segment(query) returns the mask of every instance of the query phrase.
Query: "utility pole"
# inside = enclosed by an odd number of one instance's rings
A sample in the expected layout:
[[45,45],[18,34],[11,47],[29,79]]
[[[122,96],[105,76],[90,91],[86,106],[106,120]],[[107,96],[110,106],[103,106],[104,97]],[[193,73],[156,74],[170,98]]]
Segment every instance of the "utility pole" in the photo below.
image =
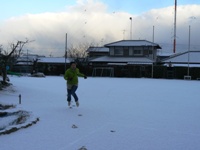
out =
[[132,40],[132,17],[130,17],[131,24],[130,25],[130,40]]
[[152,43],[153,41],[152,46],[152,77],[153,79],[154,71],[154,59],[155,61],[154,54],[154,45],[153,47],[154,41],[154,27],[153,25],[153,30]]
[[191,34],[190,36],[191,32],[191,28],[189,24],[189,33],[188,46],[188,67],[187,74],[189,77],[190,71],[189,73],[190,69],[189,71],[190,65],[190,38]]
[[175,0],[175,7],[174,20],[174,35],[173,48],[173,53],[176,53],[176,23],[177,9],[177,0]]
[[29,58],[28,55],[28,48],[27,51],[27,55],[26,53],[27,57],[27,69],[28,67]]
[[66,70],[66,65],[67,53],[67,34],[66,32],[65,43],[65,68],[64,73]]

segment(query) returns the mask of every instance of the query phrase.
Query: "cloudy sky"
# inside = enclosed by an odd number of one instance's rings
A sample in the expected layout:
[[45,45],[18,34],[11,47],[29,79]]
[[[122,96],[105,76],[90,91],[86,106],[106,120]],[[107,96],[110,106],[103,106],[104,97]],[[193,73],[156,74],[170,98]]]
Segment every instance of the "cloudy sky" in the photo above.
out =
[[[174,26],[174,0],[160,1],[162,0],[127,0],[123,1],[113,0],[31,0],[0,0],[1,4],[0,15],[0,45],[3,45],[4,50],[9,49],[10,43],[14,43],[20,40],[26,40],[26,38],[34,41],[28,44],[24,49],[30,53],[44,55],[61,56],[64,54],[65,44],[65,36],[67,32],[68,42],[67,41],[68,48],[77,45],[86,44],[95,46],[99,46],[120,40],[129,40],[131,37],[135,40],[143,39],[151,41],[153,40],[153,32],[154,34],[154,42],[159,44],[162,48],[163,53],[169,53],[173,52]],[[199,41],[200,37],[200,0],[177,0],[178,7],[177,8],[177,52],[187,51],[189,43],[189,26],[191,27],[190,34],[190,50],[200,50],[200,45]],[[131,29],[131,22],[132,24],[132,32]],[[130,19],[132,16],[132,22]]]

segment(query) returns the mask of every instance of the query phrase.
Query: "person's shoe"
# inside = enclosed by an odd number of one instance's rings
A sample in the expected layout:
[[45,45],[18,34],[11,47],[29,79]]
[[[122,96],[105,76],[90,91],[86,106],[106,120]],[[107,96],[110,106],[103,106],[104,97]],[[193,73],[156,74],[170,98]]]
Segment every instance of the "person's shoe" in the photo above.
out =
[[72,103],[68,101],[68,106],[72,105],[70,104]]
[[77,100],[76,105],[78,108],[79,106],[79,102]]

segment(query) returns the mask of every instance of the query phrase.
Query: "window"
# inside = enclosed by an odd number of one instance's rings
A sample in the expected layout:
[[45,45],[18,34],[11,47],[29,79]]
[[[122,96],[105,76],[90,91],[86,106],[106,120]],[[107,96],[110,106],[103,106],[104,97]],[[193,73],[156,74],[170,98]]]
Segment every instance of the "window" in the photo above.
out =
[[131,47],[129,49],[129,56],[133,56],[133,49],[135,48]]
[[128,57],[129,55],[129,47],[124,47],[123,50],[123,56]]
[[115,47],[114,51],[114,55],[122,56],[123,54],[123,48],[121,47]]
[[114,49],[112,48],[110,48],[110,55],[113,56],[114,54]]
[[133,51],[134,55],[142,55],[142,51],[140,50],[135,50]]

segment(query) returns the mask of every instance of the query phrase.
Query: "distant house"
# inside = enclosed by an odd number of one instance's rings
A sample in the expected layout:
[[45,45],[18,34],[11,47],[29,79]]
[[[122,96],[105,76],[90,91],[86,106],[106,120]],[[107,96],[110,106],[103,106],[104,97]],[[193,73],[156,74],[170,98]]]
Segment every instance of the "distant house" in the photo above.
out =
[[162,60],[163,65],[167,67],[166,75],[169,79],[169,77],[174,78],[184,78],[184,76],[192,76],[192,79],[200,79],[200,51],[188,51],[186,52],[175,54],[170,57],[166,59]]
[[34,62],[40,57],[44,57],[42,56],[30,54],[28,55],[24,55],[18,58],[17,59],[13,67],[12,71],[22,73],[31,73],[33,70]]
[[65,69],[66,65],[68,67],[70,62],[74,59],[70,58],[66,58],[66,59],[63,57],[42,57],[38,59],[37,64],[37,68],[36,66],[38,72],[42,72],[46,75],[58,75],[63,74],[66,68]]
[[22,73],[28,73],[41,72],[45,74],[46,75],[58,75],[63,74],[65,70],[65,66],[70,64],[69,63],[74,59],[70,58],[58,57],[48,57],[36,55],[32,55],[28,54],[30,55],[24,55],[20,57],[17,59],[15,64],[12,69],[12,71]]
[[121,64],[119,63],[132,64],[151,64],[155,62],[156,62],[157,54],[157,50],[162,48],[158,45],[158,44],[144,40],[121,40],[123,41],[119,41],[111,43],[104,45],[106,46],[104,47],[109,49],[109,51],[108,55],[101,57],[96,58],[91,60],[90,62],[95,63],[112,63]]
[[173,55],[172,56],[168,58],[163,60],[162,63],[163,61],[164,65],[168,65],[170,62],[172,66],[175,67],[199,67],[200,69],[200,51],[188,51],[186,52],[180,53]]
[[[95,58],[90,60],[90,64],[94,66],[98,66],[93,69],[93,76],[95,76],[98,74],[103,77],[104,72],[108,72],[109,76],[120,76],[124,76],[124,73],[129,74],[125,76],[136,76],[140,77],[143,76],[145,77],[150,76],[149,73],[150,71],[145,68],[145,66],[150,66],[155,63],[156,63],[157,59],[157,50],[162,48],[157,44],[146,40],[123,40],[115,42],[104,45],[105,47],[109,49],[108,55],[105,55],[101,57]],[[120,71],[115,71],[115,75],[114,74],[114,69],[119,69],[113,66],[125,66],[120,68]],[[130,67],[128,70],[126,66],[138,66],[131,70]],[[116,75],[116,72],[119,72],[118,75]],[[147,74],[148,71],[148,76]]]

